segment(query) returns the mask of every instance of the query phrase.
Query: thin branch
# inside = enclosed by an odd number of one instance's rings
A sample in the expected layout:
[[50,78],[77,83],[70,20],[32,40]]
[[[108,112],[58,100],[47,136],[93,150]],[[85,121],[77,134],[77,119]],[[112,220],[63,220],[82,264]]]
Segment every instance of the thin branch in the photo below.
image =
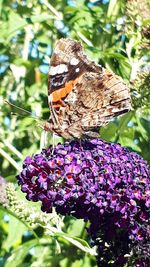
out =
[[20,167],[19,166],[14,159],[7,154],[1,147],[0,149],[0,153],[6,160],[10,162],[11,166],[12,164],[13,166],[16,170],[20,172]]
[[5,140],[3,141],[6,146],[15,154],[19,157],[17,158],[20,158],[22,160],[23,159],[23,155],[11,144],[8,140]]
[[62,20],[63,18],[62,13],[58,12],[50,3],[49,4],[47,0],[44,0],[43,2],[51,12],[55,15],[57,20]]
[[29,25],[25,27],[25,36],[23,48],[22,54],[22,58],[25,60],[26,60],[28,59],[29,49],[30,42],[32,38],[33,34],[32,36],[32,27],[33,26]]
[[93,46],[92,42],[85,37],[81,32],[77,32],[78,36],[89,46],[93,47]]

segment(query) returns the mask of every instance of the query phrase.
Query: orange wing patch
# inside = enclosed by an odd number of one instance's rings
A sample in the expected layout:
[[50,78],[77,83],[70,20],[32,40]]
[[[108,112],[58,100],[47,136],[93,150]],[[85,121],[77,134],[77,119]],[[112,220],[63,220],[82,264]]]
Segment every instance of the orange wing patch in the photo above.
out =
[[79,78],[75,79],[74,81],[70,81],[65,84],[65,87],[59,89],[55,91],[51,94],[52,98],[52,104],[54,108],[63,106],[61,104],[62,102],[72,90],[74,86],[75,86],[79,79]]

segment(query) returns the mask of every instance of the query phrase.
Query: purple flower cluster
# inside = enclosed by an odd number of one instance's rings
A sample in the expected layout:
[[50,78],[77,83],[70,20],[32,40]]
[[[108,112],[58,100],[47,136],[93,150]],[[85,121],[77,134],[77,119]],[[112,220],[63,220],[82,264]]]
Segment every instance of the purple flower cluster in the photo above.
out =
[[[133,246],[147,246],[148,240],[150,236],[150,226],[148,224],[150,201],[150,171],[146,162],[140,156],[117,144],[110,143],[97,139],[92,140],[70,141],[63,144],[59,144],[54,148],[43,149],[41,153],[25,159],[22,172],[17,177],[22,190],[25,193],[28,200],[37,201],[42,201],[42,210],[46,212],[51,212],[52,207],[56,207],[57,212],[63,215],[71,214],[77,218],[82,218],[90,221],[91,225],[89,231],[90,234],[94,240],[102,240],[97,242],[101,262],[113,260],[115,265],[110,266],[123,266],[125,262],[124,254],[128,253],[132,250]],[[106,242],[108,246],[106,250]]]

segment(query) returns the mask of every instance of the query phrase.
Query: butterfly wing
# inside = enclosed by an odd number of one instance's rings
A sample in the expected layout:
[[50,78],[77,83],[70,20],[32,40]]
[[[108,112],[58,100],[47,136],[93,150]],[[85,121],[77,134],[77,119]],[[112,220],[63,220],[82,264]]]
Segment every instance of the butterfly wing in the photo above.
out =
[[83,95],[81,94],[80,102],[84,103],[85,99],[86,101],[87,109],[88,113],[85,113],[81,121],[82,125],[86,131],[89,128],[93,128],[98,126],[102,126],[106,124],[113,118],[124,113],[125,113],[131,109],[130,95],[128,87],[125,85],[121,79],[112,73],[107,71],[108,70],[103,69],[103,73],[100,78],[100,75],[94,74],[84,75],[83,79],[83,83],[82,90],[87,92]]
[[83,53],[81,43],[70,39],[60,39],[57,43],[51,59],[51,65],[49,74],[48,91],[49,106],[51,111],[50,121],[51,129],[58,134],[66,138],[76,137],[80,138],[80,136],[93,128],[104,125],[114,117],[128,111],[131,107],[129,90],[122,80],[112,73],[106,70],[94,62],[89,60]]

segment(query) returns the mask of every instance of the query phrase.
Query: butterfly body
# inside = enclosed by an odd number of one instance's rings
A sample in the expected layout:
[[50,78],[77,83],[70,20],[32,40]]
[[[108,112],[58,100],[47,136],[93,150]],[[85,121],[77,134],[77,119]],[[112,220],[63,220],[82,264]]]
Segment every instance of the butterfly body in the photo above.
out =
[[60,39],[57,43],[51,59],[49,76],[48,87],[48,95],[49,105],[51,112],[50,118],[48,122],[46,122],[44,126],[45,130],[52,131],[65,138],[65,139],[76,138],[81,138],[82,135],[86,135],[93,130],[108,123],[112,118],[128,111],[131,107],[129,90],[128,88],[119,77],[103,68],[94,62],[89,60],[83,53],[81,43],[70,39]]

